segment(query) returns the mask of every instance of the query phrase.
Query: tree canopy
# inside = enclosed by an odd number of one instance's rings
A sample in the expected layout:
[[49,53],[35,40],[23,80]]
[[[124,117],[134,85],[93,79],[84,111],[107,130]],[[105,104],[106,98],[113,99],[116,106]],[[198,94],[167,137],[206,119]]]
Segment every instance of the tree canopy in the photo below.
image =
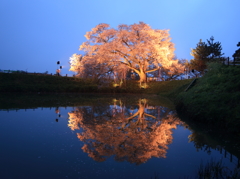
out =
[[203,71],[207,66],[207,62],[220,61],[223,54],[221,52],[222,49],[221,44],[220,42],[214,42],[214,37],[212,36],[209,41],[207,38],[207,43],[203,42],[202,42],[201,38],[195,49],[192,49],[190,54],[195,58],[191,60],[190,63],[193,69],[195,69],[199,71]]
[[178,62],[174,58],[174,45],[171,41],[170,35],[168,30],[163,30],[153,29],[147,24],[140,22],[139,24],[127,25],[123,24],[119,25],[117,29],[112,28],[107,24],[103,23],[98,25],[86,34],[87,41],[82,44],[79,49],[85,52],[85,55],[74,54],[70,59],[71,71],[75,71],[80,75],[90,74],[85,70],[92,68],[92,72],[96,75],[103,76],[111,72],[115,74],[125,69],[131,70],[138,74],[140,78],[140,82],[146,82],[147,78],[145,74],[158,70],[160,67],[171,70],[172,68],[172,64]]
[[[240,48],[238,49],[237,49],[233,55],[234,59],[234,61],[240,61]],[[240,42],[238,42],[237,47],[240,47]]]

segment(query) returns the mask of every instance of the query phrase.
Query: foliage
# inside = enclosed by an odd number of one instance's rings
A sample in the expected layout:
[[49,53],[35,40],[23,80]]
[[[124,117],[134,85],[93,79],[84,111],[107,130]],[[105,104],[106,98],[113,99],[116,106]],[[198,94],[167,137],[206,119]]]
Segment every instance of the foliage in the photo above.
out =
[[163,81],[166,81],[175,80],[181,75],[183,74],[185,69],[186,69],[187,61],[186,59],[179,59],[181,60],[177,60],[173,61],[171,65],[170,64],[170,68],[164,68],[162,67],[158,70],[150,73],[153,75],[151,76],[158,77]]
[[[170,40],[168,30],[154,30],[148,25],[142,22],[138,24],[128,25],[123,24],[119,25],[117,29],[110,28],[108,24],[99,24],[89,32],[86,33],[87,41],[81,45],[79,50],[83,50],[86,54],[82,55],[74,54],[70,59],[71,71],[76,71],[80,77],[85,75],[90,76],[89,74],[95,73],[98,77],[103,76],[107,76],[112,77],[116,75],[121,75],[124,80],[124,73],[126,74],[129,69],[138,74],[140,78],[140,82],[147,82],[146,74],[157,70],[161,67],[170,71],[177,71],[174,67],[178,62],[174,58],[174,45]],[[179,69],[184,69],[179,63],[178,66]]]
[[208,56],[208,58],[212,60],[209,60],[210,62],[214,60],[215,59],[219,58],[223,55],[225,55],[221,53],[222,49],[221,44],[220,42],[214,42],[214,38],[213,35],[211,38],[210,36],[210,40],[207,39]]
[[[238,49],[237,49],[233,55],[234,59],[234,61],[240,61],[240,48]],[[237,46],[240,47],[240,42],[238,42]]]
[[222,49],[221,44],[220,42],[214,42],[214,37],[211,37],[209,41],[207,38],[207,43],[203,42],[202,42],[201,38],[200,41],[195,49],[192,49],[191,54],[194,58],[190,62],[192,68],[198,71],[204,71],[207,67],[207,63],[210,62],[214,62],[223,60],[221,58],[223,54],[221,52]]

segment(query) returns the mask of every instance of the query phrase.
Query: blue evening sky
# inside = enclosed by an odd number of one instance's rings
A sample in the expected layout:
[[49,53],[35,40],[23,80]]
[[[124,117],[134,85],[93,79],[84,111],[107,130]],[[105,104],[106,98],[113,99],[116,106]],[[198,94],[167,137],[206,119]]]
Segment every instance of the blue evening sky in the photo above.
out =
[[231,57],[237,48],[236,44],[240,41],[239,9],[240,5],[240,0],[0,0],[0,38],[1,42],[0,55],[0,70],[22,70],[30,72],[44,72],[55,73],[57,66],[56,62],[60,61],[63,67],[62,74],[72,74],[69,71],[69,57],[74,53],[79,53],[78,48],[85,40],[84,34],[100,23],[108,23],[112,27],[116,27],[120,24],[126,24],[130,25],[142,21],[148,24],[155,29],[170,29],[170,34],[176,49],[175,54],[180,59],[184,58],[189,60],[192,58],[190,54],[191,48],[195,48],[200,39],[204,41],[214,35],[216,41],[221,42],[223,48],[222,52]]

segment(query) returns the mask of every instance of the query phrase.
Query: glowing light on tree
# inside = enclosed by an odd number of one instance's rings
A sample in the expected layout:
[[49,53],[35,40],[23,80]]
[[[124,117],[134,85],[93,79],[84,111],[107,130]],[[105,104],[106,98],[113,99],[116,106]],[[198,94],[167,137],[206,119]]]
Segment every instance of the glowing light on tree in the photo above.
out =
[[80,74],[85,72],[86,68],[93,65],[92,71],[93,71],[99,74],[106,74],[112,71],[118,72],[119,68],[126,68],[132,70],[140,76],[140,82],[146,82],[147,78],[146,74],[157,70],[161,67],[172,71],[172,64],[177,62],[178,60],[174,59],[174,45],[171,41],[170,35],[168,30],[163,30],[153,29],[147,24],[140,22],[139,24],[127,25],[123,24],[119,25],[117,29],[112,28],[107,24],[99,24],[85,35],[87,41],[82,44],[79,49],[85,52],[84,56],[75,54],[70,58],[71,71],[74,71]]

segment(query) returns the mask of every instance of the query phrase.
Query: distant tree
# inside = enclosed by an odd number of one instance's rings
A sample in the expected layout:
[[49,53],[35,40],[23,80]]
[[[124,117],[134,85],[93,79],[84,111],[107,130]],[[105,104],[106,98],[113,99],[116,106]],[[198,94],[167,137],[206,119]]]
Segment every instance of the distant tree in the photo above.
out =
[[205,42],[202,42],[202,39],[200,39],[199,43],[198,43],[196,48],[194,49],[192,49],[190,54],[195,58],[191,60],[190,63],[191,68],[196,69],[198,71],[204,71],[202,70],[206,69],[206,64],[208,53],[208,51],[207,46]]
[[[234,61],[240,61],[240,48],[238,49],[237,49],[233,55]],[[240,42],[238,42],[237,47],[240,47]]]
[[202,60],[207,58],[208,54],[208,50],[207,45],[206,43],[202,41],[202,39],[200,39],[200,41],[198,43],[196,48],[191,50],[191,53],[190,53],[194,58],[195,59],[197,60],[202,59]]
[[[86,53],[80,57],[82,58],[72,58],[70,61],[71,68],[70,69],[71,71],[75,71],[81,74],[81,68],[86,69],[85,65],[87,64],[91,66],[95,64],[106,67],[106,69],[102,72],[108,75],[110,70],[117,72],[121,63],[123,68],[124,67],[132,70],[140,76],[140,82],[146,82],[147,78],[146,74],[157,70],[161,67],[166,68],[171,68],[172,64],[178,60],[174,60],[174,44],[170,40],[169,34],[168,30],[163,30],[153,29],[148,25],[143,22],[138,23],[140,24],[126,25],[119,25],[117,29],[110,28],[108,24],[103,23],[98,25],[84,36],[88,39],[80,46],[79,50],[82,50]],[[79,59],[79,62],[74,61]],[[91,70],[95,73],[94,69]]]
[[213,36],[209,39],[211,40],[207,40],[207,46],[209,55],[208,53],[208,58],[209,60],[207,61],[215,61],[220,59],[220,58],[225,54],[221,53],[222,49],[221,44],[220,42],[214,42],[214,38]]
[[214,37],[212,36],[209,41],[208,39],[207,42],[208,43],[202,42],[201,38],[195,49],[192,49],[190,54],[195,58],[190,61],[190,66],[194,69],[198,71],[204,71],[207,67],[207,63],[209,62],[213,62],[220,61],[223,59],[221,58],[223,54],[221,52],[222,49],[221,44],[220,42],[214,42]]

